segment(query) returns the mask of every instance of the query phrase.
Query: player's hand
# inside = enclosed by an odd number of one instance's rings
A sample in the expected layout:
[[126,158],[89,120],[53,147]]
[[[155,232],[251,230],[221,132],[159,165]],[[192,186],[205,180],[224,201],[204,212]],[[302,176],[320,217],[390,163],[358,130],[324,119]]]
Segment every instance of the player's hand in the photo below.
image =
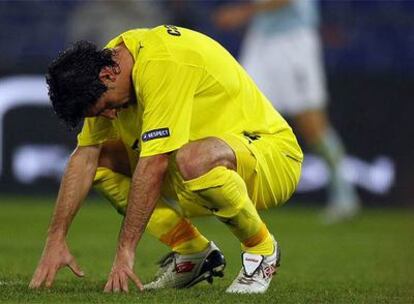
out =
[[39,288],[44,285],[46,288],[50,288],[52,285],[56,274],[58,270],[62,268],[67,266],[71,269],[73,273],[79,277],[84,277],[84,272],[80,268],[75,259],[71,254],[67,245],[65,241],[61,242],[47,243],[42,254],[41,258],[30,283],[28,288],[35,289]]
[[252,16],[254,12],[250,4],[248,3],[243,3],[241,4],[233,4],[225,5],[217,9],[217,11],[213,14],[212,18],[214,23],[220,28],[224,30],[233,30],[241,27],[247,24]]
[[134,256],[134,252],[129,252],[126,250],[118,250],[117,254],[114,261],[111,271],[109,275],[108,280],[104,288],[104,292],[110,293],[111,292],[117,293],[120,292],[128,292],[128,282],[130,278],[141,292],[144,290],[143,285],[137,275],[133,272]]

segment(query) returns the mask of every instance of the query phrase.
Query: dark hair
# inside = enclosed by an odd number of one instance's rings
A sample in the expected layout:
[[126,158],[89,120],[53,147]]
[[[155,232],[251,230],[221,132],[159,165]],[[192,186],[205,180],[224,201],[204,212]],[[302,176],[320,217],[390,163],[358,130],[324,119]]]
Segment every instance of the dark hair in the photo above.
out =
[[63,52],[49,65],[46,80],[48,87],[50,99],[55,113],[61,119],[71,128],[75,128],[85,115],[88,108],[94,104],[108,88],[99,80],[99,74],[102,68],[107,67],[117,67],[117,63],[113,59],[113,50],[107,49],[99,50],[95,44],[87,41],[79,41]]

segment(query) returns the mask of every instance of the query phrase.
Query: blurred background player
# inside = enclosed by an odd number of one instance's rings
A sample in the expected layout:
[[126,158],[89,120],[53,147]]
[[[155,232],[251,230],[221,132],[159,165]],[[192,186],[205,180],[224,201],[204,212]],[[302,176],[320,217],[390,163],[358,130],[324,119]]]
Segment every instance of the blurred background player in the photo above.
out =
[[268,0],[225,5],[219,8],[213,16],[216,24],[223,29],[230,30],[244,26],[250,22],[241,50],[240,61],[265,94],[279,111],[293,118],[295,129],[303,138],[308,147],[321,156],[327,163],[330,173],[330,180],[328,188],[328,204],[323,214],[323,220],[327,223],[337,222],[354,216],[359,211],[359,200],[355,189],[345,178],[342,170],[344,157],[344,146],[339,136],[329,121],[326,109],[327,97],[324,72],[321,60],[321,49],[318,34],[318,14],[316,1],[300,0]]
[[165,7],[165,3],[158,1],[119,1],[108,0],[104,1],[90,1],[80,2],[73,10],[70,16],[68,27],[68,35],[67,39],[69,42],[79,40],[89,40],[93,41],[100,47],[104,46],[108,40],[119,34],[127,29],[151,27],[161,24],[167,24],[171,23],[172,16]]

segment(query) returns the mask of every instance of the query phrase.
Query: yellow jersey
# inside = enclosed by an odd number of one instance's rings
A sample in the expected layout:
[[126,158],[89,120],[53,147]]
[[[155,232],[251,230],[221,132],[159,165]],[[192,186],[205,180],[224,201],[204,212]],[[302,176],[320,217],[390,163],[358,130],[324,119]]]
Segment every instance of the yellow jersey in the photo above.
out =
[[159,26],[152,29],[135,29],[123,33],[109,42],[105,48],[113,48],[123,42],[133,57],[134,63],[131,75],[137,99],[137,104],[121,110],[116,119],[111,120],[101,117],[86,118],[82,130],[78,136],[78,146],[99,144],[110,139],[119,138],[128,146],[140,153],[140,156],[148,156],[171,152],[178,149],[188,142],[207,137],[229,134],[241,134],[245,132],[256,134],[274,134],[291,128],[261,92],[246,72],[232,56],[218,43],[205,35],[188,29],[172,26]]

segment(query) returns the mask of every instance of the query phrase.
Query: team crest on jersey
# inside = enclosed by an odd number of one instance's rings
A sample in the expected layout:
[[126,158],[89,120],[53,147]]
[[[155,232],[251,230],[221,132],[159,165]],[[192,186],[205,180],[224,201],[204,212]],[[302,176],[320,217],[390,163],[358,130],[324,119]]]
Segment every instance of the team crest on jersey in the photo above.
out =
[[163,138],[171,136],[170,135],[170,133],[169,128],[159,128],[161,129],[156,129],[148,131],[142,134],[142,141],[146,142],[147,141],[159,138]]

